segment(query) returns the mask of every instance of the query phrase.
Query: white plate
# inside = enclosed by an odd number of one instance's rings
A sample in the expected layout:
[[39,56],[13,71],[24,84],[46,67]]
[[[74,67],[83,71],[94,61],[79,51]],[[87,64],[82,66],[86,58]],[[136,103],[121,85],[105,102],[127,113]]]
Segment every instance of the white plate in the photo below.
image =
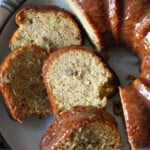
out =
[[[53,117],[51,116],[40,119],[38,117],[34,116],[28,118],[23,125],[21,125],[17,122],[12,120],[9,116],[5,108],[5,106],[3,102],[2,97],[0,97],[0,131],[12,149],[13,150],[39,150],[39,144],[41,137],[43,134],[53,122]],[[138,76],[139,72],[139,69],[136,64],[137,64],[138,60],[135,56],[131,54],[131,52],[125,49],[115,48],[104,53],[110,56],[108,63],[117,75],[120,81],[121,85],[122,86],[127,85],[127,80],[125,79],[127,75],[131,75]],[[7,23],[0,36],[0,63],[6,55],[10,52],[8,45],[9,40],[12,34],[15,30],[16,29],[15,18],[14,20],[15,15],[15,13],[9,20]],[[120,98],[117,94],[115,97],[110,100],[109,105],[107,109],[107,111],[114,115],[118,123],[118,127],[121,133],[123,144],[123,149],[126,150],[130,150],[129,145],[128,143],[124,125],[123,118],[120,117],[122,116],[116,116],[113,114],[112,103],[115,100]],[[33,0],[28,0],[22,5],[31,4],[52,4],[57,5],[71,11],[68,7],[64,0],[41,0],[37,1]],[[89,45],[88,41],[85,43]]]

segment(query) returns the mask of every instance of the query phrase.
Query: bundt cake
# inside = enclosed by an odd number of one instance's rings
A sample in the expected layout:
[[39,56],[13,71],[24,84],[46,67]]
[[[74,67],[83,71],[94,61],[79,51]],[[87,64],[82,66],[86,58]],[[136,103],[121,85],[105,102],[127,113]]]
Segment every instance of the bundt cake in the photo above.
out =
[[23,123],[24,119],[29,116],[33,114],[36,114],[40,116],[47,115],[51,114],[51,108],[46,91],[46,90],[43,83],[42,75],[42,66],[44,61],[48,56],[48,55],[45,50],[33,45],[31,45],[27,47],[22,47],[10,53],[4,60],[0,67],[0,90],[4,97],[4,100],[12,117],[20,123]]
[[87,106],[91,105],[99,108],[104,108],[107,103],[107,98],[116,92],[117,86],[117,82],[115,82],[115,77],[113,74],[96,54],[92,52],[89,48],[82,46],[74,46],[61,49],[52,53],[46,61],[45,61],[43,69],[43,75],[45,86],[51,102],[53,112],[56,117],[61,113],[70,109],[74,106],[80,105],[83,106]]
[[23,46],[26,46],[32,43],[33,44],[39,46],[44,49],[48,51],[55,50],[59,48],[65,47],[73,45],[81,45],[82,41],[81,34],[80,30],[77,24],[70,14],[63,9],[60,8],[56,6],[39,6],[33,5],[35,6],[26,6],[24,7],[17,13],[16,18],[16,22],[19,26],[19,27],[15,32],[12,37],[9,44],[11,49],[13,50]]
[[93,107],[76,107],[71,110],[62,114],[61,115],[48,130],[44,135],[41,141],[41,150],[67,150],[65,149],[72,150],[85,150],[83,149],[90,150],[120,150],[122,149],[122,145],[120,135],[116,127],[116,123],[114,118],[111,115],[104,111]]
[[96,46],[98,48],[102,47],[108,39],[108,33],[114,37],[113,39],[119,39],[120,42],[125,44],[127,47],[131,47],[133,52],[137,54],[142,64],[140,77],[135,80],[132,85],[124,88],[120,88],[120,92],[126,124],[128,134],[129,138],[129,142],[131,143],[132,149],[150,149],[150,122],[149,118],[150,114],[150,66],[150,59],[150,0],[125,0],[120,2],[119,0],[100,0],[102,1],[96,0],[65,0],[72,9],[91,38],[91,40]]

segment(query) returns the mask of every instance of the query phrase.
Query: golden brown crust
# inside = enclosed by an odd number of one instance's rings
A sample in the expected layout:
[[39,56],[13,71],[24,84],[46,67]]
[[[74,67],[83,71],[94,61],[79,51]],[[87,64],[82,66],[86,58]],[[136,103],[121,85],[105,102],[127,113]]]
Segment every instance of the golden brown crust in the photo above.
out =
[[19,31],[19,27],[18,29],[15,30],[17,31],[14,31],[13,35],[9,41],[9,47],[11,48],[12,43],[16,40],[16,35],[17,35]]
[[[42,138],[40,146],[41,146],[41,150],[49,149],[58,149],[65,140],[70,136],[73,131],[80,128],[80,127],[82,128],[88,124],[94,123],[98,123],[103,124],[113,129],[111,130],[115,130],[115,132],[116,136],[120,142],[120,147],[121,145],[121,139],[119,133],[116,128],[116,124],[115,120],[111,115],[104,111],[100,109],[98,109],[94,107],[83,107],[77,106],[79,107],[75,107],[71,110],[62,114],[61,115],[47,131]],[[121,147],[120,148],[121,150]]]
[[[51,65],[56,61],[57,61],[58,57],[65,53],[76,51],[82,52],[83,51],[87,53],[89,53],[94,57],[99,60],[99,63],[102,63],[107,73],[107,71],[110,72],[108,69],[107,65],[103,62],[102,61],[92,50],[84,46],[70,46],[70,47],[59,49],[59,50],[52,53],[51,53],[49,57],[44,63],[42,71],[43,72],[42,76],[43,74],[44,83],[49,97],[51,104],[54,116],[57,117],[58,117],[60,112],[59,113],[60,109],[59,111],[58,106],[56,103],[56,99],[54,95],[53,94],[53,89],[50,85],[47,80],[48,78],[48,71]],[[111,72],[110,75],[110,79],[109,77],[108,81],[109,79],[108,86],[110,81],[110,86],[114,87],[113,88],[113,90],[106,96],[112,96],[117,90],[117,83],[113,83],[113,82],[115,79],[114,75]],[[111,84],[112,81],[112,86]]]
[[16,15],[16,23],[19,25],[23,23],[24,17],[24,13],[29,12],[33,13],[33,12],[37,13],[41,13],[54,12],[62,12],[64,16],[65,15],[67,18],[68,16],[73,17],[69,12],[64,9],[54,5],[27,5],[25,6],[19,11],[18,12]]
[[74,16],[64,9],[54,5],[28,5],[24,6],[21,10],[20,9],[16,15],[15,20],[16,18],[16,23],[19,27],[18,28],[13,34],[9,42],[9,47],[11,48],[14,42],[14,41],[18,40],[16,38],[17,33],[18,34],[20,27],[21,26],[23,25],[25,17],[24,15],[26,12],[37,13],[62,13],[62,14],[65,18],[69,18],[69,19],[73,24],[78,31],[79,35],[78,40],[80,40],[80,45],[82,45],[82,37],[81,32],[79,28],[77,23],[75,22],[74,17]]
[[117,124],[114,117],[110,114],[105,112],[104,109],[99,109],[95,107],[91,106],[85,106],[87,107],[83,106],[75,106],[70,110],[68,111],[63,113],[57,118],[55,119],[58,121],[59,121],[63,122],[66,118],[74,116],[78,114],[79,113],[89,112],[89,113],[93,114],[93,113],[99,116],[99,117],[103,119],[104,117],[104,120],[112,123],[113,125],[117,127]]
[[[47,55],[45,51],[39,47],[38,47],[34,45],[29,45],[31,46],[25,47],[27,46],[20,48],[16,51],[11,52],[4,60],[0,67],[0,89],[2,94],[4,98],[4,102],[5,102],[7,107],[10,112],[10,113],[14,119],[18,121],[18,122],[22,124],[25,117],[29,116],[28,115],[23,117],[23,119],[20,115],[19,110],[18,112],[17,107],[14,102],[12,97],[11,93],[7,87],[5,81],[5,74],[13,61],[17,58],[18,58],[19,55],[25,52],[29,49],[33,49],[35,51],[39,52],[43,52]],[[35,113],[38,115],[46,115],[45,113],[39,112],[40,113]]]

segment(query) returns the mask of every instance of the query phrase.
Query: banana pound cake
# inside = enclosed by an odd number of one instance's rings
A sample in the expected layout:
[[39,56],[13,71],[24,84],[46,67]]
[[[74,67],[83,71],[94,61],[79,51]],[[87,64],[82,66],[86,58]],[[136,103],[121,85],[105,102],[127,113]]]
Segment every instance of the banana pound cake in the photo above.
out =
[[43,68],[43,73],[44,83],[51,102],[53,112],[56,118],[59,113],[72,109],[71,107],[80,105],[81,106],[87,106],[91,105],[100,108],[104,108],[107,104],[107,98],[116,92],[117,86],[115,81],[115,77],[111,71],[107,67],[97,55],[88,48],[83,46],[72,46],[66,48],[60,49],[57,51],[53,52],[45,62]]
[[54,123],[48,130],[43,137],[41,141],[41,150],[86,150],[120,150],[122,149],[122,145],[120,135],[116,126],[116,123],[114,118],[109,114],[108,113],[96,108],[92,107],[76,107],[74,108],[68,112],[63,113]]
[[24,47],[20,48],[15,51],[11,52],[5,59],[3,63],[1,64],[0,69],[0,88],[2,93],[4,97],[5,102],[12,117],[20,123],[23,123],[24,119],[29,116],[33,114],[37,114],[38,115],[43,116],[51,114],[51,108],[46,91],[46,90],[43,83],[42,75],[42,66],[44,61],[48,56],[45,50],[42,49],[36,46],[31,45],[33,46]]
[[14,50],[22,46],[25,46],[30,44],[31,43],[49,51],[64,47],[70,46],[73,45],[81,45],[82,41],[80,29],[79,29],[77,24],[70,14],[63,9],[60,8],[56,6],[36,6],[32,5],[34,6],[26,6],[19,11],[16,16],[16,22],[19,26],[19,27],[15,32],[12,37],[9,44],[11,49]]

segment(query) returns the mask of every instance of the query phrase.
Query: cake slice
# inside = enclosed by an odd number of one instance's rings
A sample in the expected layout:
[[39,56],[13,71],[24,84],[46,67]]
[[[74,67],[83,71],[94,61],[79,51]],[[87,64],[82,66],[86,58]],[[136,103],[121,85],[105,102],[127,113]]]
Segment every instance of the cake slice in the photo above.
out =
[[86,0],[82,1],[78,0],[66,0],[66,1],[69,5],[72,10],[73,10],[75,14],[78,18],[83,26],[88,35],[91,40],[91,41],[96,47],[99,52],[102,49],[103,45],[103,38],[102,34],[106,33],[110,28],[110,26],[108,23],[108,18],[106,14],[106,1],[102,0],[101,1],[97,0],[93,1],[94,0]]
[[51,108],[46,91],[46,90],[43,83],[42,75],[42,66],[44,61],[48,56],[48,55],[45,50],[42,49],[36,46],[31,45],[31,46],[26,47],[22,47],[10,53],[4,60],[0,67],[0,89],[4,97],[4,100],[12,117],[20,123],[23,123],[25,118],[33,114],[36,114],[40,116],[43,116],[51,114]]
[[9,44],[10,48],[13,50],[23,46],[29,45],[30,43],[39,46],[44,49],[48,51],[56,50],[56,49],[73,45],[81,45],[82,41],[81,34],[80,30],[77,24],[70,14],[66,11],[56,6],[38,6],[35,5],[31,6],[26,6],[21,9],[16,15],[16,23],[17,23],[19,27],[15,32],[11,38]]
[[54,123],[48,130],[44,135],[41,141],[41,150],[67,150],[65,149],[74,150],[85,150],[83,149],[90,150],[120,150],[122,149],[122,145],[120,135],[116,126],[116,123],[114,118],[109,114],[108,113],[96,108],[92,107],[76,107],[74,108],[68,112],[62,114]]
[[77,0],[66,0],[66,1],[68,4],[80,21],[88,35],[91,41],[95,46],[96,47],[98,52],[100,52],[103,47],[110,45],[110,40],[112,37],[113,34],[114,38],[114,39],[118,39],[119,34],[120,20],[119,18],[120,16],[119,8],[120,4],[119,0],[95,0],[83,0],[85,1]]
[[52,53],[49,57],[45,62],[43,68],[43,73],[44,83],[52,106],[53,112],[56,117],[62,112],[69,110],[74,106],[80,105],[83,106],[87,106],[91,105],[100,108],[105,108],[107,104],[107,98],[115,93],[117,89],[117,83],[113,74],[108,68],[104,62],[90,49],[86,47],[76,46],[64,48]]

